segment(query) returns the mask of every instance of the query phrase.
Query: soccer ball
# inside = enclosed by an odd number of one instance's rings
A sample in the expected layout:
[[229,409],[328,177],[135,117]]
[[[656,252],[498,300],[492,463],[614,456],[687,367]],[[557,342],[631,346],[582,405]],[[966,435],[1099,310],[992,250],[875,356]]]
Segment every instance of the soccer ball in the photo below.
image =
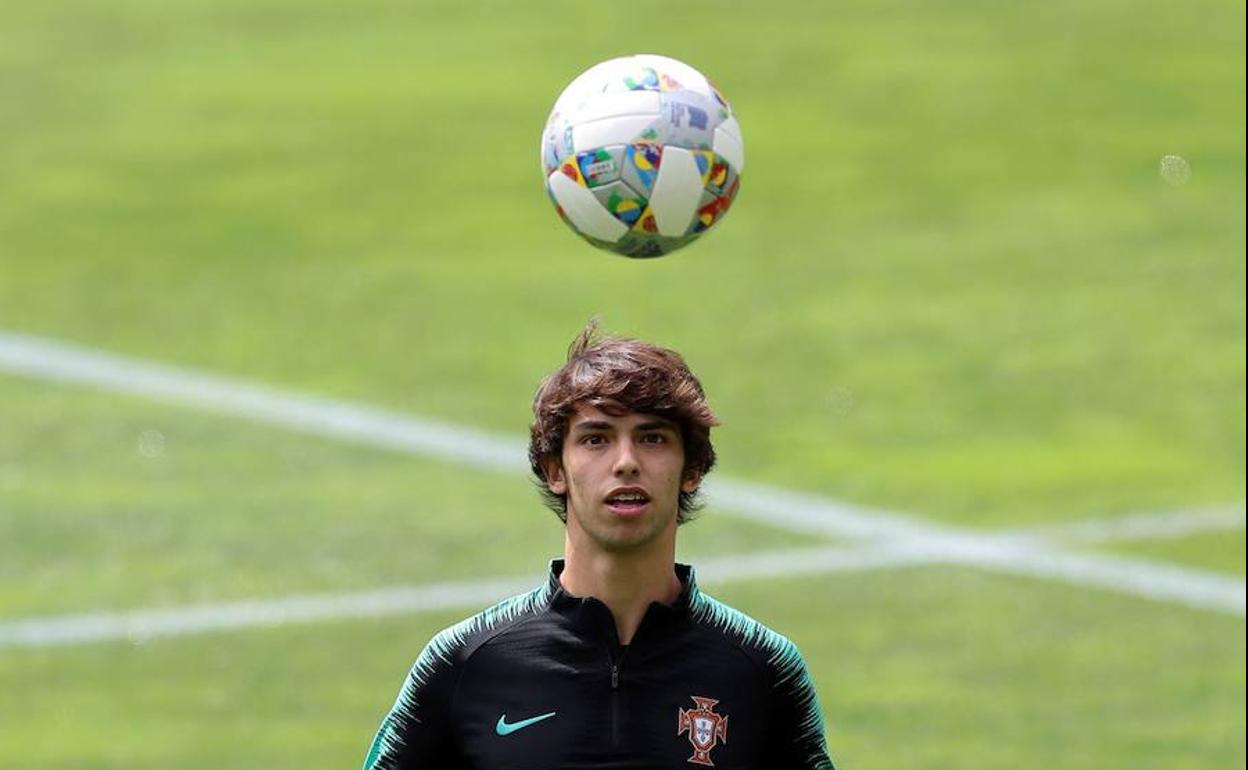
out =
[[678,60],[656,55],[633,55],[596,64],[572,81],[557,99],[542,136],[541,157],[548,193],[563,221],[591,244],[630,257],[657,257],[689,244],[716,224],[726,214],[739,188],[745,158],[741,133],[728,101],[702,73]]

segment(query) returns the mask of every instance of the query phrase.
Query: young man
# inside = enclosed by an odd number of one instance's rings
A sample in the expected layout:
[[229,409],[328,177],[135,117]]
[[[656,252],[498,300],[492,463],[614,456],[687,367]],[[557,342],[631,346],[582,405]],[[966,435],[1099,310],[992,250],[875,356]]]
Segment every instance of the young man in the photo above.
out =
[[595,339],[592,323],[572,345],[566,364],[543,382],[534,400],[529,459],[547,502],[566,524],[564,559],[554,561],[546,584],[440,632],[421,653],[369,750],[365,769],[592,770],[596,768],[659,770],[697,766],[749,770],[831,770],[814,685],[796,648],[787,639],[699,591],[691,567],[674,563],[676,531],[696,507],[696,491],[715,461],[709,430],[717,423],[698,381],[677,353],[632,339]]

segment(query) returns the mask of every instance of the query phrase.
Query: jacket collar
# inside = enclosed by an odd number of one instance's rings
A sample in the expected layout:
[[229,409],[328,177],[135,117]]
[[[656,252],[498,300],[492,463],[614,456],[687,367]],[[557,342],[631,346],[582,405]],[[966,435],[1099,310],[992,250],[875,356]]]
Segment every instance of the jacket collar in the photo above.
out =
[[[656,614],[669,619],[687,615],[699,591],[694,569],[691,565],[676,563],[674,569],[683,589],[671,605],[652,602],[647,614]],[[582,597],[573,595],[564,589],[559,578],[565,566],[565,559],[552,559],[546,587],[550,600],[550,605],[553,609],[565,611],[582,610],[587,602],[602,604],[593,597]]]

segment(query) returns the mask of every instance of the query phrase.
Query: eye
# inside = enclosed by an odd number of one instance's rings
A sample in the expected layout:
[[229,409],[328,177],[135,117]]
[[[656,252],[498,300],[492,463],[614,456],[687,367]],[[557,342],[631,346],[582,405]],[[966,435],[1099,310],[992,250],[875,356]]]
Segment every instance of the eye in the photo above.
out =
[[599,434],[587,434],[581,438],[580,443],[584,445],[594,446],[604,444],[606,440],[605,437]]
[[643,434],[640,439],[640,442],[646,444],[661,444],[666,442],[666,437],[661,433],[651,433]]

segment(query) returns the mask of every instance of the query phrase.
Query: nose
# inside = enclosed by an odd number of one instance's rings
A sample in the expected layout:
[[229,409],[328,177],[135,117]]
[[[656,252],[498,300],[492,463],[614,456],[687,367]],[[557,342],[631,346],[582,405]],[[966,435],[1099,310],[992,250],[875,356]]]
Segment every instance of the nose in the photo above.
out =
[[618,478],[624,478],[637,475],[639,470],[635,448],[631,440],[624,440],[617,443],[617,451],[613,467],[613,475]]

